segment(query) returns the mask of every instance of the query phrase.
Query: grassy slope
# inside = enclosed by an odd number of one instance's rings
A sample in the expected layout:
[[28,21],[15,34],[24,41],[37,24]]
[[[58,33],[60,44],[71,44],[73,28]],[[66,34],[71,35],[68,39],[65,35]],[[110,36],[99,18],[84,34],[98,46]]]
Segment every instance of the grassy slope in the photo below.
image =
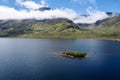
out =
[[120,17],[116,17],[109,19],[101,24],[95,31],[97,35],[101,35],[101,37],[106,38],[120,38]]
[[34,20],[26,20],[20,21],[18,20],[14,21],[16,20],[4,21],[0,21],[0,36],[7,37],[17,37],[34,38],[115,38],[120,39],[120,17],[114,17],[116,18],[112,18],[107,20],[100,24],[101,25],[97,28],[92,30],[93,31],[79,28],[79,26],[71,21],[71,20],[61,18],[57,19],[47,20],[42,21]]
[[41,24],[42,23],[37,22],[36,24],[32,25],[31,29],[32,31],[32,33],[26,34],[22,34],[18,36],[20,37],[29,37],[33,38],[31,37],[44,38],[78,38],[80,33],[81,34],[82,34],[82,30],[77,26],[79,25],[77,25],[71,21],[67,19],[55,19],[53,20],[48,20],[45,22]]

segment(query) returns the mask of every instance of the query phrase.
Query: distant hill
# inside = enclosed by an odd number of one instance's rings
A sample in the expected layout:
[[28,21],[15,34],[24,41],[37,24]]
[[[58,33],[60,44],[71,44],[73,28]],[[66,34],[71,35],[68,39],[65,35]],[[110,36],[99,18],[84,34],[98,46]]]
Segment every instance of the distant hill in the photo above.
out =
[[100,20],[94,23],[90,24],[79,23],[78,25],[79,25],[81,29],[85,29],[91,32],[88,34],[92,34],[90,36],[93,38],[117,38],[118,39],[119,38],[120,40],[120,14],[118,13],[109,13],[111,12],[107,13],[109,16],[112,16],[106,19]]
[[51,8],[49,7],[42,7],[38,9],[35,9],[35,11],[44,11],[51,10]]
[[97,27],[95,31],[98,33],[101,33],[102,34],[111,36],[116,37],[120,36],[120,16],[116,16],[118,17],[113,17],[106,20],[99,25],[98,28]]

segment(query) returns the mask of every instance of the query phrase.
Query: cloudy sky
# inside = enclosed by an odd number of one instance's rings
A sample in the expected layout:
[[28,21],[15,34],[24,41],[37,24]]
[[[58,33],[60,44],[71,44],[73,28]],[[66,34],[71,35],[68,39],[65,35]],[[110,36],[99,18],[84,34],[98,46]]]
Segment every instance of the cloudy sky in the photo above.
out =
[[[61,18],[67,18],[72,20],[76,23],[93,23],[97,21],[108,17],[109,16],[104,13],[107,12],[120,12],[119,6],[120,4],[120,0],[0,0],[0,19],[31,19],[44,19]],[[42,11],[36,11],[34,10],[45,6],[47,6],[52,8],[52,10],[48,11],[40,12]],[[82,16],[80,15],[85,14],[89,15],[88,17]]]

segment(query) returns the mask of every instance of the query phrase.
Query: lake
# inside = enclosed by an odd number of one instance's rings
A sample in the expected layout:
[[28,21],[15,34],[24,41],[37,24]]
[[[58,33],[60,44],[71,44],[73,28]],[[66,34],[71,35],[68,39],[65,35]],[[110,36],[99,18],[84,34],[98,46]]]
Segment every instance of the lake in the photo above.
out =
[[[120,41],[104,40],[82,39],[27,39],[1,38],[0,41],[0,80],[120,80]],[[82,59],[74,59],[63,57],[59,55],[59,52],[63,51],[67,51],[65,50],[79,51],[86,52],[90,55],[86,58]]]

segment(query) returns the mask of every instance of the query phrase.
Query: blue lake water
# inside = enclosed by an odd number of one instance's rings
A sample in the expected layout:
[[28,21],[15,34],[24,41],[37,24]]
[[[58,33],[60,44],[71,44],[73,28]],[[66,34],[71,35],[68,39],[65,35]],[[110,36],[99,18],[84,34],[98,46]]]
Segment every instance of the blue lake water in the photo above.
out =
[[[120,42],[118,41],[104,40],[81,39],[19,39],[1,38],[0,41],[0,80],[120,80]],[[82,59],[72,59],[63,57],[59,55],[59,52],[64,51],[66,50],[81,51],[86,52],[90,55],[86,58]]]

